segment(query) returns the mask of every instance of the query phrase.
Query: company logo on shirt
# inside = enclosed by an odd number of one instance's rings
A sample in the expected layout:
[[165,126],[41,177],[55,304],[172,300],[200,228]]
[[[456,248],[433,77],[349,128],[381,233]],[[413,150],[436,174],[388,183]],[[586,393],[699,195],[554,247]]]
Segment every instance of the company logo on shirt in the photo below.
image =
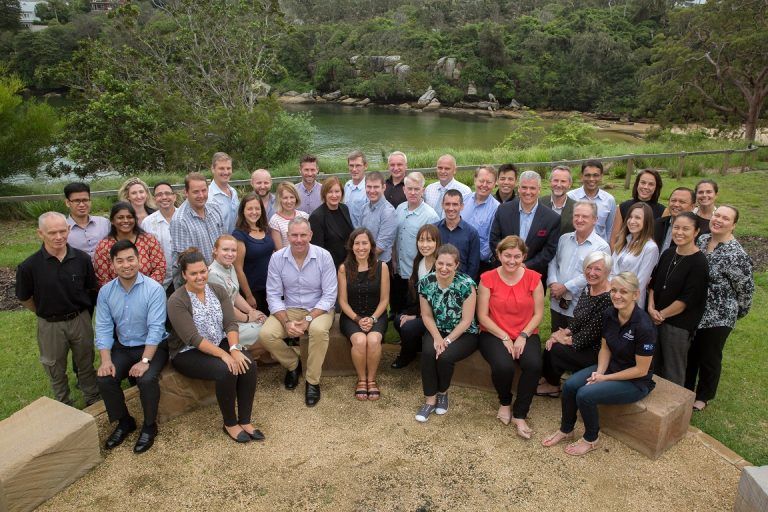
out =
[[634,341],[634,336],[631,329],[622,335],[622,339],[623,338],[629,341]]
[[644,350],[647,351],[653,351],[655,347],[654,346],[653,344],[644,344],[643,347]]

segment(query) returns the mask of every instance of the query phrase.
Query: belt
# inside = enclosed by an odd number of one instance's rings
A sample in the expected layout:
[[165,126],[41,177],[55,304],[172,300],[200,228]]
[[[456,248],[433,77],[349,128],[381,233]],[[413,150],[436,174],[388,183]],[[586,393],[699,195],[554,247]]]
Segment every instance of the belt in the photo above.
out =
[[79,316],[83,312],[81,311],[76,312],[58,315],[54,315],[47,317],[40,317],[49,322],[53,322],[51,323],[66,321],[71,320]]

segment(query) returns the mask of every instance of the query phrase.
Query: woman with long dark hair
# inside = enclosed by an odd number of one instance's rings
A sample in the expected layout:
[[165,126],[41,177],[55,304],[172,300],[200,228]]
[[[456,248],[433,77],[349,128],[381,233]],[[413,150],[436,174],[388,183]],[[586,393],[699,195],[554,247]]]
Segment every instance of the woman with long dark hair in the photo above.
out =
[[661,176],[657,170],[648,168],[641,171],[636,176],[633,187],[631,199],[624,201],[619,205],[614,222],[610,243],[612,249],[617,242],[619,234],[628,215],[629,208],[633,205],[639,202],[647,204],[652,210],[654,220],[663,216],[665,210],[665,206],[658,202],[662,189],[663,184]]
[[263,204],[257,193],[253,192],[243,196],[238,209],[235,229],[232,234],[237,241],[237,255],[234,264],[241,292],[249,306],[269,315],[269,310],[266,298],[266,285],[268,264],[275,249],[275,244],[268,225]]

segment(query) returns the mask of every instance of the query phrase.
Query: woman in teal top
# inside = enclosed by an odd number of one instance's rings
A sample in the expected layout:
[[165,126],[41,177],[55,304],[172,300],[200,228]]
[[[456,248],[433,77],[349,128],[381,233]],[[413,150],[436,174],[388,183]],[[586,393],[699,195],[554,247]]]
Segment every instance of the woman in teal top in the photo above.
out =
[[471,355],[477,348],[477,336],[479,329],[475,322],[476,288],[474,281],[468,276],[457,271],[460,261],[460,256],[457,248],[450,244],[444,244],[437,252],[435,271],[424,276],[418,283],[418,291],[422,316],[427,332],[423,337],[421,367],[423,388],[426,399],[416,416],[416,421],[425,422],[433,412],[439,415],[448,413],[448,391],[455,363]]

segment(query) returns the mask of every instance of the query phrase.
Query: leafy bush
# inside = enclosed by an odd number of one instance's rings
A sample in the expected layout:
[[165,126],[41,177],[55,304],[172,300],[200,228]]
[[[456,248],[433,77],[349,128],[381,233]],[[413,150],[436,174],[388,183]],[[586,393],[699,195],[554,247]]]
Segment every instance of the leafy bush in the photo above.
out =
[[552,125],[547,131],[547,135],[543,139],[542,143],[547,146],[567,145],[570,146],[586,146],[595,142],[593,136],[597,129],[577,116],[573,116],[567,119],[561,120]]
[[545,134],[545,130],[541,125],[541,118],[534,112],[532,112],[524,118],[516,122],[515,128],[506,135],[503,141],[499,144],[499,148],[511,150],[530,148],[540,143]]
[[262,153],[265,163],[269,165],[294,159],[307,152],[311,146],[316,129],[311,123],[311,117],[310,113],[290,114],[281,111],[275,118],[272,126],[266,136]]

